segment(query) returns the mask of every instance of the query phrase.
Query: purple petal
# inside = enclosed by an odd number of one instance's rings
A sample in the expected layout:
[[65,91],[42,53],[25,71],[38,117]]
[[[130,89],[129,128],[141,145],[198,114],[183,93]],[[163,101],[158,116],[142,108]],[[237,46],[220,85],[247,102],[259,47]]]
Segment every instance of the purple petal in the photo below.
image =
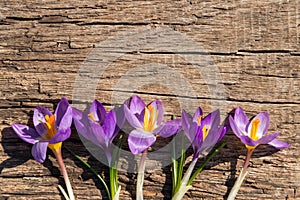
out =
[[235,110],[234,119],[236,126],[240,131],[238,132],[244,131],[242,132],[246,132],[246,127],[248,123],[249,125],[249,120],[245,113],[241,107],[237,107]]
[[152,145],[156,140],[156,137],[152,134],[150,134],[141,130],[132,130],[128,138],[128,144],[130,149],[133,154],[138,154],[142,152]]
[[189,129],[186,131],[186,135],[191,144],[193,144],[194,141],[196,137],[198,128],[198,124],[194,122],[193,121],[190,125]]
[[[64,128],[65,129],[68,127],[70,127],[72,121],[68,118],[71,117],[72,120],[72,117],[72,111],[70,110],[70,106],[66,98],[63,97],[58,104],[56,109],[55,112],[55,122],[57,127],[60,127],[61,122],[61,120],[63,124],[62,125]],[[64,119],[65,114],[67,114],[66,119]],[[70,124],[68,124],[69,122]]]
[[103,126],[102,126],[104,133],[109,140],[111,140],[108,142],[111,142],[114,138],[117,135],[114,135],[116,126],[116,115],[114,110],[111,110],[107,115],[103,123]]
[[29,127],[25,125],[19,124],[12,124],[12,127],[17,136],[19,137],[24,141],[33,144],[37,142],[37,138],[41,137],[40,136],[34,129]]
[[221,126],[219,132],[220,130],[220,136],[219,134],[218,142],[221,141],[221,140],[225,134],[226,134],[229,129],[229,125],[227,125],[223,126],[225,127]]
[[36,161],[41,162],[39,163],[43,163],[45,161],[46,155],[47,150],[48,142],[37,142],[39,143],[35,143],[32,148],[32,155]]
[[240,137],[244,136],[244,135],[240,129],[238,127],[235,121],[232,117],[233,116],[229,116],[229,118],[230,126],[235,135],[240,138]]
[[88,136],[90,136],[89,132],[92,132],[90,126],[90,121],[89,123],[90,118],[87,115],[87,114],[74,108],[72,109],[74,124],[76,129],[78,133],[87,139],[90,140],[95,139]]
[[[155,100],[151,102],[150,105],[154,107],[156,112],[157,112],[157,119],[156,124],[159,125],[162,123],[164,115],[164,109],[161,101],[157,100]],[[156,113],[155,114],[156,116]]]
[[[194,153],[193,160],[196,158],[198,158],[201,152],[202,147],[203,143],[203,133],[199,131],[196,134],[192,143],[192,146],[194,150]],[[193,129],[193,125],[192,125],[190,130],[193,132],[192,129]],[[194,125],[197,123],[193,123]],[[192,133],[189,134],[192,135]]]
[[125,117],[124,108],[124,104],[122,105],[121,106],[117,108],[117,106],[115,109],[117,125],[115,130],[115,134],[116,134],[122,129],[126,119]]
[[71,127],[72,121],[72,110],[71,106],[69,106],[66,111],[64,115],[63,115],[61,119],[58,128],[57,126],[58,131],[63,130],[69,129]]
[[129,111],[129,109],[125,104],[124,109],[125,116],[130,125],[136,128],[143,128],[142,124],[141,123],[138,119],[133,112],[132,113],[130,109]]
[[181,124],[181,119],[176,119],[174,120],[168,121],[164,124],[162,129],[159,131],[158,135],[160,135],[162,137],[166,138],[171,136],[177,133],[180,128]]
[[258,143],[262,144],[266,144],[270,142],[276,138],[279,134],[280,133],[276,132],[275,133],[264,136],[258,140]]
[[191,122],[188,116],[188,115],[185,110],[182,110],[181,124],[183,129],[185,132],[189,132],[189,130]]
[[[218,129],[213,129],[209,130],[209,132],[207,136],[204,140],[202,144],[200,149],[199,150],[200,153],[204,151],[206,151],[211,148],[213,148],[213,147],[217,142],[220,137],[221,131]],[[202,133],[202,130],[201,131]],[[203,136],[203,133],[202,134]]]
[[[91,130],[92,131],[87,133],[91,136],[87,136],[93,140],[90,140],[90,141],[104,149],[109,146],[109,139],[107,135],[105,133],[102,127],[97,123],[89,119]],[[93,138],[95,139],[92,139]]]
[[215,129],[219,126],[220,122],[220,112],[218,108],[217,110],[213,111],[213,112],[208,114],[202,121],[201,123],[201,127],[204,127],[205,125],[211,129]]
[[129,103],[129,107],[130,111],[134,114],[139,114],[143,111],[146,106],[146,104],[144,102],[139,96],[135,95],[131,97],[129,101],[130,101]]
[[257,119],[259,119],[260,123],[259,124],[258,129],[256,134],[258,138],[264,137],[263,136],[267,131],[269,127],[270,123],[270,121],[269,116],[267,112],[262,112],[260,113],[255,117],[251,120],[250,124],[247,129],[248,134],[250,135],[251,130],[253,121]]
[[199,116],[203,117],[203,113],[201,108],[199,106],[196,110],[195,114],[193,116],[193,122],[194,122],[198,123],[198,118]]
[[35,128],[37,132],[40,136],[43,136],[46,132],[47,131],[43,123],[45,123],[46,122],[45,117],[47,114],[49,117],[53,115],[52,114],[47,108],[41,107],[36,107],[34,110],[33,121]]
[[89,112],[93,114],[94,120],[97,122],[101,122],[102,124],[105,118],[106,118],[106,114],[107,114],[105,109],[104,106],[98,101],[96,100],[95,99],[90,107]]
[[282,149],[290,147],[290,144],[276,139],[273,140],[267,144],[274,146],[272,147],[274,147],[278,149]]
[[71,129],[69,128],[65,129],[62,129],[57,131],[57,132],[49,141],[50,144],[54,144],[60,142],[62,142],[69,138],[71,134]]
[[240,138],[242,142],[246,145],[251,146],[257,146],[259,143],[258,142],[253,140],[247,136],[241,136]]

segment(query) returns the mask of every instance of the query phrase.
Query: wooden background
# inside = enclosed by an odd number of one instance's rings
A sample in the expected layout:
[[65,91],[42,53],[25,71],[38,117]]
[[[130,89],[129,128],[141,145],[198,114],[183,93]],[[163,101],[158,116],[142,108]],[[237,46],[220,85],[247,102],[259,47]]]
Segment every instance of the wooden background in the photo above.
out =
[[[135,93],[149,101],[159,97],[164,103],[167,117],[171,115],[180,115],[181,102],[188,102],[188,109],[191,113],[199,105],[207,113],[220,106],[223,120],[235,106],[242,106],[250,117],[262,111],[269,111],[271,118],[270,131],[280,131],[279,138],[292,144],[290,148],[278,152],[268,145],[257,147],[251,162],[250,172],[240,190],[236,199],[300,199],[300,161],[299,157],[300,125],[300,4],[299,0],[249,0],[171,1],[84,1],[80,2],[68,0],[60,1],[0,1],[0,120],[1,139],[0,154],[0,199],[63,199],[57,188],[57,184],[63,183],[55,160],[50,152],[45,164],[40,164],[33,160],[30,152],[31,146],[17,138],[10,127],[12,123],[32,123],[31,118],[34,107],[39,105],[54,110],[61,97],[66,96],[72,102],[81,102],[81,98],[96,98],[109,108]],[[226,146],[196,179],[191,190],[186,194],[185,199],[226,199],[245,158],[245,148],[231,132],[223,138],[228,142]],[[105,192],[98,180],[64,149],[63,154],[77,199],[101,199]],[[170,199],[171,183],[168,166],[146,174],[144,187],[145,199]],[[105,167],[91,157],[74,131],[73,137],[64,143],[84,158],[100,172],[105,174]],[[122,172],[120,178],[122,188],[121,199],[134,199],[136,174]],[[101,76],[96,73],[82,71],[89,56],[98,55],[96,63],[108,64]],[[210,58],[209,65],[197,63],[197,59],[187,60],[187,58]],[[175,32],[193,41],[190,50],[183,40]],[[181,75],[179,79],[167,70],[167,65],[173,73]],[[94,83],[97,87],[87,96]],[[132,37],[127,38],[131,33],[136,34],[136,40]],[[187,87],[191,87],[194,93],[188,93]],[[131,44],[137,45],[136,50],[132,50]],[[118,37],[124,32],[126,37]],[[146,31],[145,35],[137,33]],[[170,40],[159,40],[166,37]],[[159,42],[152,44],[153,39]],[[177,48],[171,45],[177,43]],[[115,60],[109,57],[117,56]],[[199,45],[202,49],[196,50]]]

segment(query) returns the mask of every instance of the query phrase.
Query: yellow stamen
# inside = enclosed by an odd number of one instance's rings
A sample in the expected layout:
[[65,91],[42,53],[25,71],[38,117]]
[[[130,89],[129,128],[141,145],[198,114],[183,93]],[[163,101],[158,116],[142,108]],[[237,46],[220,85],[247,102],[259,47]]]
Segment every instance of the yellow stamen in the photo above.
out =
[[44,123],[45,129],[46,127],[47,132],[43,138],[43,139],[48,140],[49,140],[56,134],[55,123],[55,115],[50,116],[50,118],[47,114],[45,117],[46,122]]
[[210,130],[209,126],[208,129],[205,124],[203,128],[202,127],[203,137],[203,142],[205,140],[209,132],[209,128]]
[[258,137],[257,133],[260,122],[260,120],[258,119],[254,119],[256,120],[253,120],[250,134],[250,138],[254,140],[258,140],[259,139],[259,135]]
[[156,126],[156,122],[158,117],[158,112],[152,105],[148,105],[145,109],[144,118],[144,130],[148,132],[149,132],[153,131],[156,127],[154,126]]
[[94,121],[96,121],[94,117],[94,113],[92,112],[87,115]]
[[199,127],[201,124],[202,116],[200,114],[197,118],[197,123]]
[[[45,117],[46,122],[44,123],[43,123],[47,131],[43,138],[41,139],[45,140],[49,140],[56,134],[55,119],[55,115],[50,116],[50,118],[47,114]],[[48,146],[51,150],[55,152],[59,152],[61,148],[62,144],[62,142],[57,142],[59,143],[52,144],[48,144]]]

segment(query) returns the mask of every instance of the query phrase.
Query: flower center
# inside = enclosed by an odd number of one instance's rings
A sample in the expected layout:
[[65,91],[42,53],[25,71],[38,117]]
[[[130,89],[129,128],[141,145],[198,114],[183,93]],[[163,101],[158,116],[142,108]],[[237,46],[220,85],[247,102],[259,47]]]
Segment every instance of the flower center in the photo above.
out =
[[[50,118],[47,114],[45,117],[46,122],[42,124],[45,126],[45,127],[47,131],[45,135],[43,136],[43,140],[49,140],[56,134],[55,121],[55,115],[50,116]],[[57,142],[59,143],[51,144],[49,142],[48,146],[52,151],[59,152],[61,148],[62,144],[62,142]]]
[[44,140],[49,140],[56,134],[55,123],[55,115],[50,116],[50,118],[47,114],[45,117],[46,122],[44,124],[43,122],[45,129],[46,127],[47,132],[46,133],[43,137]]
[[149,106],[145,107],[144,120],[144,130],[148,132],[152,132],[156,127],[156,124],[158,116],[158,111],[151,105],[147,105]]
[[255,119],[254,121],[253,119],[250,135],[251,139],[255,140],[255,141],[259,139],[259,135],[258,137],[257,133],[260,122],[260,121],[259,119]]

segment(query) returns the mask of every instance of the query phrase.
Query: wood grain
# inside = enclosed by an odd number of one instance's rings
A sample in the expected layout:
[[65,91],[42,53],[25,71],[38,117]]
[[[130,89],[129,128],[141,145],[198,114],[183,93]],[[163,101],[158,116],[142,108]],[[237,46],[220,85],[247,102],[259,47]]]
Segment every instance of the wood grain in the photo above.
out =
[[[44,106],[53,111],[61,97],[66,96],[74,106],[96,98],[108,108],[121,103],[133,94],[138,94],[148,102],[157,98],[163,101],[166,112],[166,119],[173,115],[180,116],[183,108],[191,112],[201,106],[206,114],[220,107],[223,121],[231,110],[238,106],[243,107],[249,117],[263,111],[269,111],[271,118],[271,126],[269,131],[280,131],[279,138],[292,144],[290,148],[278,152],[269,146],[260,146],[256,151],[251,162],[250,172],[241,188],[236,199],[300,199],[300,162],[299,158],[300,126],[300,8],[299,0],[243,1],[232,0],[220,1],[215,0],[207,1],[129,1],[19,1],[0,1],[0,125],[1,135],[0,158],[0,199],[63,199],[56,186],[63,183],[56,161],[50,152],[45,164],[35,163],[30,154],[31,146],[17,138],[10,127],[12,123],[32,124],[31,118],[34,106]],[[185,199],[225,199],[234,183],[245,157],[245,148],[231,132],[223,138],[228,142],[226,146],[196,179],[191,190],[186,194]],[[99,181],[72,156],[64,148],[63,153],[75,194],[78,199],[105,199],[106,195]],[[169,167],[146,172],[144,190],[145,199],[170,199],[171,183]],[[87,152],[74,130],[71,138],[63,144],[74,150],[105,176],[107,169]],[[136,174],[121,172],[120,181],[122,188],[121,199],[134,199]]]

